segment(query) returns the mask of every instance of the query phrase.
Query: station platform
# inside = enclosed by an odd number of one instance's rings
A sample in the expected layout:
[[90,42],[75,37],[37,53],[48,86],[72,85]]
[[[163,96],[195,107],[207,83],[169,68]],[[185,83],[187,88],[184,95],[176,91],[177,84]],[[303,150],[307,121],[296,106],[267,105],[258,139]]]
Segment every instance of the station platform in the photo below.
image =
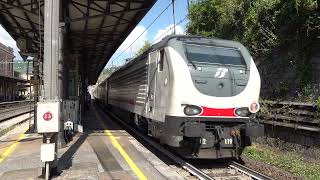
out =
[[[177,172],[180,170],[173,165],[167,164],[161,160],[146,148],[119,125],[111,120],[108,116],[97,107],[92,105],[90,110],[82,118],[84,129],[84,133],[79,133],[63,148],[59,149],[58,154],[58,169],[61,175],[53,177],[53,179],[134,179],[185,179]],[[27,130],[29,125],[26,123],[17,127],[13,130],[0,138],[0,179],[41,179],[42,168],[45,164],[40,161],[40,146],[42,142],[42,136],[35,133],[28,133]]]

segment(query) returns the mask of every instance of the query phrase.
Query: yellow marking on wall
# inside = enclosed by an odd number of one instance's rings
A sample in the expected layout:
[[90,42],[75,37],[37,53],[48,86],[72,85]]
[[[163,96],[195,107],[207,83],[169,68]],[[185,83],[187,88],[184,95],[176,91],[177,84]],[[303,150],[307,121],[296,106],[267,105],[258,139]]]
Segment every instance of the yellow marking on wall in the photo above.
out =
[[0,163],[1,163],[15,150],[17,146],[20,142],[20,140],[22,140],[25,136],[25,134],[20,134],[22,135],[19,135],[18,139],[5,150],[0,156]]

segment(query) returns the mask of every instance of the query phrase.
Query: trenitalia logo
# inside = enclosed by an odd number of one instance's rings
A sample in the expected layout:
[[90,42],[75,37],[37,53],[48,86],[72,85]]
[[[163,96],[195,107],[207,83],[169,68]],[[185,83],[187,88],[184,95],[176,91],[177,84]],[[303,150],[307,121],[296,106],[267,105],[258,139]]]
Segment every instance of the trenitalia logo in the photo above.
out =
[[224,68],[218,68],[216,73],[215,74],[215,78],[223,78],[228,71],[228,69]]

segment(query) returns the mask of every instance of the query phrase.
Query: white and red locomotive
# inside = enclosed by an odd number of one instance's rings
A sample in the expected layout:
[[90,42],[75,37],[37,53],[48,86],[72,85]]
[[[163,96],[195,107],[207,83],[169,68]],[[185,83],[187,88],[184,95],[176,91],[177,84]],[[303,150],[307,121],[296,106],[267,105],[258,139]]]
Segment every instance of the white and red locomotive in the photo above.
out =
[[103,82],[98,85],[95,91],[96,99],[102,103],[130,113],[132,121],[141,129],[161,142],[171,147],[185,157],[190,158],[211,158],[238,157],[246,146],[251,144],[250,137],[261,135],[263,131],[263,126],[255,122],[255,114],[259,111],[260,76],[254,62],[247,49],[240,43],[226,40],[212,39],[197,36],[176,35],[168,36],[138,57],[130,61],[113,73]]

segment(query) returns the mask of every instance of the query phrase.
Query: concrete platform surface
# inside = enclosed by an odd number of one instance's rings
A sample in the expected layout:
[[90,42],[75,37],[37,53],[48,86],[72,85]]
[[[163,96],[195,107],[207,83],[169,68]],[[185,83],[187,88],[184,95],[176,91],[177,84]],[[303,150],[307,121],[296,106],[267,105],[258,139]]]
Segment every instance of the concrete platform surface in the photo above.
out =
[[[58,154],[58,168],[61,173],[59,176],[53,177],[53,179],[90,179],[94,180],[115,179],[184,179],[177,172],[178,168],[172,168],[171,164],[166,164],[146,148],[116,123],[112,122],[102,111],[93,106],[82,118],[85,132],[77,135],[63,148],[59,149]],[[25,123],[13,129],[14,133],[10,133],[4,137],[0,138],[0,179],[41,179],[41,171],[44,164],[40,160],[40,146],[42,142],[42,136],[38,134],[27,134],[23,133],[28,129],[28,123]]]

